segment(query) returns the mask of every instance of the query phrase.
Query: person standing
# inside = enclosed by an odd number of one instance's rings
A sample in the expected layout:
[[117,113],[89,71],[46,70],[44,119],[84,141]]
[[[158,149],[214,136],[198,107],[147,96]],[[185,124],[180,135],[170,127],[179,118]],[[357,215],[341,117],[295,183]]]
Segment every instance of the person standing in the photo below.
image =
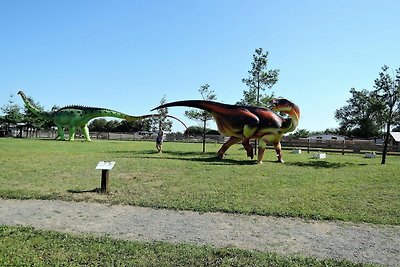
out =
[[156,138],[156,147],[158,151],[158,153],[162,153],[162,148],[164,136],[164,133],[161,126],[159,128],[158,134]]

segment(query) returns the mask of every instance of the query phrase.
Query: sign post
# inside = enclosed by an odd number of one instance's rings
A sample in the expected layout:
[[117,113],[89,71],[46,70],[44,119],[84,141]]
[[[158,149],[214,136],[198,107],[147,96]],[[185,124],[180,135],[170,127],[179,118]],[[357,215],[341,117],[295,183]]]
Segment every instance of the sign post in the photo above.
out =
[[108,193],[109,175],[109,169],[110,171],[113,167],[115,163],[115,161],[99,161],[99,162],[96,167],[96,169],[102,170],[101,181],[101,193]]

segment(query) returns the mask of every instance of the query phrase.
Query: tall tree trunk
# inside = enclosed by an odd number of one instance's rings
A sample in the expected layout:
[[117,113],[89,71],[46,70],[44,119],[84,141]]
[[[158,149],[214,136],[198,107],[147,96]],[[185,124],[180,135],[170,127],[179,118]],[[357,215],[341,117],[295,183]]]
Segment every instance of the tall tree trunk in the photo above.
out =
[[390,135],[390,129],[392,120],[393,110],[393,106],[391,105],[390,104],[388,118],[387,122],[386,133],[384,142],[384,146],[382,154],[382,159],[381,164],[385,164],[386,160],[386,158],[388,147]]
[[206,120],[204,120],[203,123],[203,153],[205,153],[206,149],[205,151],[206,139]]
[[387,126],[385,137],[384,144],[384,148],[383,148],[381,164],[385,164],[386,160],[386,158],[388,147],[390,135],[390,123],[388,123]]

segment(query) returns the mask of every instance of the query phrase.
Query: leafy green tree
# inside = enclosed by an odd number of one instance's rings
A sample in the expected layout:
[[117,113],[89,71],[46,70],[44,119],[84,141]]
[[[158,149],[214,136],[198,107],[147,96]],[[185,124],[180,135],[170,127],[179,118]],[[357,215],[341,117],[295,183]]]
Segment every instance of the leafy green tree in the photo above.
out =
[[145,120],[140,120],[129,122],[125,120],[121,121],[117,127],[116,126],[115,131],[120,132],[133,132],[146,131],[150,131],[151,129],[151,120],[149,119],[143,119]]
[[89,122],[88,127],[91,131],[100,132],[106,132],[107,120],[103,118],[97,118],[99,119],[94,119]]
[[[185,135],[189,134],[194,135],[203,135],[204,129],[202,126],[189,126],[184,132]],[[220,133],[216,130],[209,128],[206,129],[206,134],[211,135],[220,135]]]
[[272,95],[268,96],[261,93],[267,89],[271,89],[274,84],[278,81],[279,71],[278,69],[274,69],[270,70],[267,69],[268,61],[268,52],[263,53],[263,49],[258,47],[253,55],[252,69],[248,71],[250,77],[246,78],[243,78],[242,81],[244,83],[249,87],[248,91],[243,91],[243,98],[237,103],[244,105],[262,106],[266,106],[270,100],[274,96]]
[[10,98],[7,104],[2,107],[1,110],[4,114],[1,118],[1,121],[5,123],[6,125],[6,131],[8,134],[9,130],[10,124],[15,124],[23,121],[23,114],[21,111],[21,107],[13,101],[13,95],[10,95]]
[[[161,127],[163,130],[164,131],[171,131],[172,127],[172,121],[165,116],[168,114],[168,108],[161,108],[157,110],[158,112],[161,116],[157,117],[151,119],[151,129],[154,131],[158,131]],[[164,95],[160,101],[160,105],[162,105],[166,103],[166,96]]]
[[108,121],[107,119],[103,118],[98,118],[91,121],[88,126],[91,131],[104,132],[131,132],[146,131],[150,131],[151,127],[150,123],[151,123],[150,119],[140,120],[129,122],[125,120],[120,121],[118,120],[112,120]]
[[[52,121],[48,121],[44,119],[39,117],[30,111],[28,108],[24,107],[24,113],[23,120],[27,125],[29,127],[34,126],[32,127],[39,128],[43,128],[48,129],[52,126],[54,126],[54,124]],[[39,102],[34,102],[34,100],[30,97],[28,97],[31,102],[41,111],[45,110],[44,109],[43,105],[42,107]],[[54,106],[52,110],[57,110],[56,108],[58,107]]]
[[[244,83],[249,87],[248,91],[243,91],[243,98],[236,104],[244,105],[257,106],[261,106],[268,107],[271,100],[274,96],[273,94],[269,95],[261,93],[267,89],[271,89],[274,84],[278,81],[279,69],[267,70],[268,62],[268,52],[263,53],[263,49],[258,47],[253,55],[252,69],[248,71],[250,77],[246,78],[243,78],[242,81]],[[257,140],[255,140],[254,153],[256,156],[257,152],[257,146],[258,148]]]
[[309,136],[310,135],[310,131],[309,131],[305,129],[300,129],[296,130],[294,133],[287,135],[290,136],[297,138],[305,138]]
[[1,108],[2,112],[6,115],[2,116],[4,122],[11,123],[18,123],[22,121],[23,117],[23,113],[21,113],[21,107],[18,105],[11,102],[8,102],[10,103]]
[[384,65],[381,72],[379,74],[379,78],[375,79],[375,84],[374,86],[377,99],[381,100],[384,104],[385,108],[380,111],[381,116],[383,120],[382,120],[386,125],[386,129],[384,146],[381,164],[385,164],[388,146],[390,135],[391,128],[394,123],[399,116],[400,110],[400,68],[396,70],[396,74],[392,77],[389,73],[389,66]]
[[114,120],[115,119],[111,120],[108,120],[105,126],[105,130],[108,132],[115,132],[117,131],[115,129],[120,125],[120,121],[118,120]]
[[[203,131],[202,129],[203,139],[203,145],[202,149],[203,153],[207,152],[205,148],[207,127],[207,121],[212,120],[212,117],[210,113],[206,111],[200,110],[188,110],[190,111],[185,111],[185,116],[186,116],[191,119],[201,121],[203,125]],[[205,84],[200,87],[199,91],[201,95],[203,100],[207,100],[210,101],[215,100],[217,99],[216,95],[214,91],[209,89],[209,84]]]
[[335,118],[339,123],[339,132],[348,136],[364,138],[374,137],[379,136],[383,125],[381,118],[381,111],[385,108],[382,102],[376,98],[376,92],[370,92],[365,89],[358,91],[354,88],[349,91],[352,95],[347,101],[347,105],[340,108],[335,111]]

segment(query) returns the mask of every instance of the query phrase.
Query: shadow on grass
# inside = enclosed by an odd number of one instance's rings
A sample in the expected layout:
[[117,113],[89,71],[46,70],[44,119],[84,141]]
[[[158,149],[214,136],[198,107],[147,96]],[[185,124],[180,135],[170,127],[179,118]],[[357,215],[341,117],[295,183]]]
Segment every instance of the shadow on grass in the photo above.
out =
[[[168,154],[177,157],[171,157],[167,159],[174,159],[188,161],[201,162],[208,163],[214,165],[254,165],[256,161],[252,160],[239,160],[224,158],[222,159],[217,156],[216,157],[216,152],[209,152],[201,153],[203,152],[184,151],[186,152],[178,151],[166,151],[162,153],[164,154]],[[188,157],[186,156],[191,156],[193,157]]]
[[[137,151],[131,150],[133,151],[110,151],[110,153],[114,153],[120,155],[124,157],[133,158],[138,158],[156,160],[176,160],[198,162],[202,162],[214,165],[254,165],[256,160],[241,160],[229,159],[225,158],[221,159],[217,156],[215,152],[206,152],[206,153],[190,151],[164,151],[161,153],[159,153],[155,150],[143,150]],[[150,155],[158,155],[156,154],[160,155],[156,157]]]
[[170,157],[166,156],[158,157],[152,157],[140,156],[137,158],[142,158],[154,160],[175,160],[186,161],[197,162],[201,162],[213,165],[255,165],[255,161],[253,160],[239,160],[229,159],[223,158],[225,159],[221,159],[218,157],[188,157]]
[[177,156],[202,156],[207,155],[214,156],[217,154],[214,152],[206,152],[204,153],[196,151],[163,151],[163,154],[165,154]]
[[131,156],[134,155],[138,155],[147,154],[145,155],[152,154],[157,154],[159,153],[155,150],[121,150],[117,151],[108,151],[107,153],[119,154],[124,155],[124,154],[127,155]]
[[[352,166],[356,165],[356,164],[349,162],[332,162],[317,160],[309,160],[311,161],[303,162],[288,162],[284,164],[295,166],[303,167],[322,168],[340,168]],[[360,165],[366,165],[364,164],[357,164]]]
[[190,151],[162,151],[162,153],[160,153],[156,150],[155,149],[153,150],[133,150],[113,151],[109,151],[109,153],[121,154],[134,155],[144,155],[161,154],[165,154],[177,156],[191,156],[210,155],[214,155],[217,153],[213,152],[206,152],[206,153]]
[[101,192],[101,188],[93,188],[95,189],[87,190],[67,190],[68,193],[80,194],[81,193],[99,193]]

